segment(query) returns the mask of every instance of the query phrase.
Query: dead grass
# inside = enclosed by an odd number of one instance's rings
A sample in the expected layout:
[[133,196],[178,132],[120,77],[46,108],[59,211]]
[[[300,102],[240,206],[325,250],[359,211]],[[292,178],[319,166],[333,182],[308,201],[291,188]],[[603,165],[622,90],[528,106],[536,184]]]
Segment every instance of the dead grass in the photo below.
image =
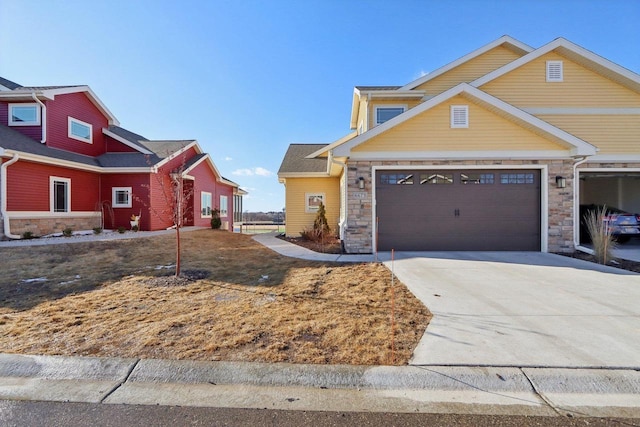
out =
[[[395,292],[396,303],[395,360],[391,358],[390,272],[380,264],[347,265],[304,261],[282,257],[254,242],[249,236],[213,230],[203,230],[183,234],[183,266],[186,276],[177,280],[166,276],[172,269],[155,268],[173,263],[173,236],[163,236],[135,240],[2,249],[3,273],[0,283],[0,352],[38,354],[177,359],[254,361],[333,364],[406,364],[430,318],[429,312],[404,286],[396,281]],[[47,280],[25,282],[37,278]]]

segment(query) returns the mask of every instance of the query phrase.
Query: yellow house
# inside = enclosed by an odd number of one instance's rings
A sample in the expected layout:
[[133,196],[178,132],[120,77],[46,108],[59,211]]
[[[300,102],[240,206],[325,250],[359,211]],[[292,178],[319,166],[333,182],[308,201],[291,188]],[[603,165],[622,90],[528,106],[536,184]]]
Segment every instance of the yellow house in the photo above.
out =
[[355,87],[350,120],[352,133],[330,144],[290,145],[277,176],[286,188],[286,235],[293,236],[312,225],[318,201],[325,203],[329,224],[338,232],[348,253],[369,253],[379,250],[511,250],[570,252],[580,245],[580,205],[605,205],[640,213],[640,76],[561,37],[537,49],[505,36],[404,86]]

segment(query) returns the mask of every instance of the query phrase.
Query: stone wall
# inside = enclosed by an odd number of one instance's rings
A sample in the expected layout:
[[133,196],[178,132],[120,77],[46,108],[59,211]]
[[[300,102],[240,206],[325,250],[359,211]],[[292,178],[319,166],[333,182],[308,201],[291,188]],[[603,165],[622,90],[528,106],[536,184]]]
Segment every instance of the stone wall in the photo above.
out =
[[[347,253],[371,253],[374,249],[372,245],[373,222],[372,199],[373,192],[372,173],[372,167],[377,166],[450,166],[462,169],[466,166],[502,166],[506,167],[526,165],[535,168],[546,164],[548,171],[548,182],[542,184],[547,186],[548,194],[548,228],[547,232],[549,252],[570,252],[574,251],[573,236],[574,232],[573,223],[573,160],[530,161],[502,160],[471,160],[467,161],[352,161],[348,162],[347,181],[347,225],[345,229],[344,244]],[[556,176],[563,176],[566,180],[566,186],[563,190],[556,187]],[[365,181],[365,190],[358,189],[358,177],[363,177]]]
[[21,235],[25,232],[29,231],[36,236],[42,236],[55,233],[60,233],[66,228],[70,228],[74,231],[87,230],[91,230],[95,227],[100,227],[101,220],[99,216],[89,216],[85,217],[31,218],[24,219],[20,218],[11,218],[10,221],[11,234]]

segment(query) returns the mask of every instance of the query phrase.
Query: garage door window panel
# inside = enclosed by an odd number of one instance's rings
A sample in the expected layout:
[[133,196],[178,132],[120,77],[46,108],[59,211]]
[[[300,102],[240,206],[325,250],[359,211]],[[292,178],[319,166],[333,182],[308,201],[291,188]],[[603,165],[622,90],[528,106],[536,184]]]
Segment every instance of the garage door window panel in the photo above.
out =
[[533,173],[505,173],[501,175],[501,184],[534,184],[535,182]]
[[420,185],[430,185],[453,184],[454,180],[454,176],[453,173],[430,173],[426,174],[420,174]]
[[412,185],[414,176],[413,174],[405,174],[399,173],[401,174],[381,174],[380,180],[381,184],[392,185]]
[[493,173],[460,173],[460,180],[461,184],[466,185],[470,184],[483,185],[489,185],[494,184],[495,177]]

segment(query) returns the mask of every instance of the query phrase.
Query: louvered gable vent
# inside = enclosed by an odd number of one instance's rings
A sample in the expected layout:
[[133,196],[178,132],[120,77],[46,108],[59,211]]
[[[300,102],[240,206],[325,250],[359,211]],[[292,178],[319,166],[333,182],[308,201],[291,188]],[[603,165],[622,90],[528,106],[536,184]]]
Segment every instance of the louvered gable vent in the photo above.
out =
[[451,128],[468,128],[468,105],[451,105]]
[[563,61],[547,61],[546,65],[547,67],[546,78],[547,82],[563,82]]

